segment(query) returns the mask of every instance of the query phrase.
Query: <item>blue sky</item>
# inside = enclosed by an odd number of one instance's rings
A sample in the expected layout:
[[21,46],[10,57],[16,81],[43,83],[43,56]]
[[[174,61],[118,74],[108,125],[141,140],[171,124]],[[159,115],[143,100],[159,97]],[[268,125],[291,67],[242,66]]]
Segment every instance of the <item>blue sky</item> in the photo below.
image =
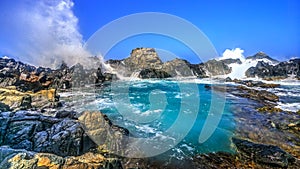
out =
[[[300,1],[296,0],[275,0],[271,1],[267,0],[238,1],[232,0],[220,1],[216,0],[204,1],[195,1],[189,0],[183,1],[163,0],[146,0],[142,1],[138,0],[74,0],[74,4],[70,9],[73,14],[78,20],[76,28],[83,41],[85,41],[100,28],[112,21],[126,15],[142,12],[160,12],[172,14],[185,19],[195,25],[206,34],[221,56],[225,49],[242,48],[245,56],[252,55],[259,51],[263,51],[276,59],[283,60],[300,55]],[[17,55],[23,55],[25,48],[19,51],[14,42],[18,40],[28,42],[28,37],[22,37],[20,30],[14,27],[22,27],[22,20],[18,23],[11,24],[11,16],[10,12],[17,12],[27,5],[23,1],[19,0],[13,2],[5,0],[0,2],[0,31],[0,54]],[[168,44],[166,39],[160,39],[154,36],[148,35],[131,38],[117,45],[110,54],[112,58],[124,57],[129,54],[132,48],[141,46],[163,48],[189,59],[190,52],[183,47],[181,49],[176,41]],[[76,32],[71,36],[77,36]]]

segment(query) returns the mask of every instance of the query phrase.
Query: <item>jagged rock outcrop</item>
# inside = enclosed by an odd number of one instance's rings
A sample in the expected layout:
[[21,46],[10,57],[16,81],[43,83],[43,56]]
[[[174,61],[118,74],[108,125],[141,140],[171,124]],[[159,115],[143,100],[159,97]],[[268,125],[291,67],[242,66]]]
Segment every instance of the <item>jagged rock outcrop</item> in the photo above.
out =
[[86,85],[99,85],[104,82],[106,78],[103,74],[101,68],[102,67],[86,69],[86,68],[82,67],[84,66],[80,64],[79,63],[71,67],[69,67],[65,64],[63,63],[59,69],[53,71],[49,76],[53,79],[52,82],[51,87],[57,88],[60,89],[69,89],[73,87],[75,88],[78,87],[82,87]]
[[[79,87],[91,84],[91,85],[103,83],[106,80],[114,80],[110,74],[103,75],[100,63],[97,68],[95,65],[88,68],[84,68],[82,64],[77,64],[71,67],[69,67],[63,62],[59,68],[55,70],[48,68],[36,67],[17,61],[13,59],[4,58],[0,58],[0,87],[15,86],[18,91],[26,92],[29,91],[35,92],[51,88],[60,89],[68,89],[72,87]],[[94,58],[88,58],[91,59],[96,59]]]
[[4,112],[0,113],[0,127],[1,131],[0,140],[0,145],[6,145],[10,146],[15,149],[25,149],[29,151],[42,152],[57,154],[61,156],[80,155],[86,152],[91,148],[96,147],[95,143],[91,140],[85,132],[81,124],[76,119],[64,118],[59,118],[41,115],[42,114],[38,112],[26,111],[20,111],[15,113],[9,112]]
[[288,77],[291,76],[298,78],[300,78],[300,59],[291,59],[291,60],[284,62],[280,62],[279,64],[275,65],[271,65],[267,63],[263,62],[258,62],[258,64],[254,67],[249,68],[245,73],[247,77],[258,77],[268,79],[275,79],[275,78],[279,79],[283,79]]
[[7,146],[0,146],[0,168],[20,169],[38,168],[43,169],[41,168],[54,169],[89,169],[94,168],[117,169],[121,169],[123,168],[120,160],[116,158],[106,157],[101,154],[93,153],[89,152],[82,155],[74,157],[75,156],[62,157],[58,155],[51,154],[45,153],[38,153],[30,151],[27,151],[23,149],[13,149]]
[[[153,77],[156,75],[160,76],[159,75],[162,73],[157,73],[163,71],[162,69],[163,63],[153,48],[136,48],[131,51],[130,57],[127,58],[122,60],[108,60],[106,63],[110,65],[113,69],[118,71],[122,76],[127,77],[134,76],[138,77],[140,76],[141,78],[149,76],[151,78],[164,78],[162,77]],[[141,73],[139,72],[144,71]]]
[[149,68],[156,69],[161,69],[162,67],[163,62],[161,60],[158,56],[156,52],[153,48],[135,48],[137,49],[133,49],[130,55],[131,56],[125,59],[124,58],[124,63],[128,69],[134,72],[138,70],[149,69]]

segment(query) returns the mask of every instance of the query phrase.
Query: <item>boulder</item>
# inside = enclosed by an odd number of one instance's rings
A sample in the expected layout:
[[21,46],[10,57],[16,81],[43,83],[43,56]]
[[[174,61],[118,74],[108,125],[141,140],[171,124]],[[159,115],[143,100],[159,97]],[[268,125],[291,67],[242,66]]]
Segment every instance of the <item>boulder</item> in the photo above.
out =
[[129,133],[130,132],[126,129],[112,124],[112,123],[108,118],[106,115],[102,114],[99,112],[92,112],[86,111],[81,114],[78,119],[80,123],[81,123],[84,129],[84,130],[89,136],[98,146],[101,151],[107,151],[116,154],[125,154],[124,150],[126,149]]

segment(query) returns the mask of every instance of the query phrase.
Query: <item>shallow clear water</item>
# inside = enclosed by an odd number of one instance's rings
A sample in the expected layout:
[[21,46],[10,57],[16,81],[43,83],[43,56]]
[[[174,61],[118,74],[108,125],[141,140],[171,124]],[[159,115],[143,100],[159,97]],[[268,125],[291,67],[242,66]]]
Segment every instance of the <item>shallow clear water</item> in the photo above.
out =
[[[198,153],[225,151],[229,152],[233,151],[230,140],[234,131],[234,120],[229,108],[230,104],[230,99],[226,98],[220,93],[215,93],[210,90],[206,89],[204,84],[173,82],[175,81],[156,80],[154,81],[119,81],[112,84],[101,90],[97,98],[97,108],[111,119],[113,123],[128,129],[134,138],[146,138],[153,141],[159,139],[162,143],[165,140],[171,140],[172,145],[165,145],[168,156],[173,156],[179,159],[188,156],[192,156]],[[199,138],[205,122],[209,116],[217,125],[215,131],[213,124],[208,123],[208,129],[202,133],[207,134],[211,128],[213,133],[204,143],[199,143]],[[218,102],[224,102],[225,106],[223,108],[221,104],[215,104]],[[221,118],[218,124],[218,118]]]

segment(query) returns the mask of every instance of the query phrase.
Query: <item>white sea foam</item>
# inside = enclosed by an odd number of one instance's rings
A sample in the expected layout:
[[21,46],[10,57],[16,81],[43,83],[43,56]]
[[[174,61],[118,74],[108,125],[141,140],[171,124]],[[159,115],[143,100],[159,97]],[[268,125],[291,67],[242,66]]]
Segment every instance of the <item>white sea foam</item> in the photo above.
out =
[[279,108],[285,111],[291,111],[295,112],[299,110],[300,110],[300,103],[286,103],[278,102],[276,108]]

